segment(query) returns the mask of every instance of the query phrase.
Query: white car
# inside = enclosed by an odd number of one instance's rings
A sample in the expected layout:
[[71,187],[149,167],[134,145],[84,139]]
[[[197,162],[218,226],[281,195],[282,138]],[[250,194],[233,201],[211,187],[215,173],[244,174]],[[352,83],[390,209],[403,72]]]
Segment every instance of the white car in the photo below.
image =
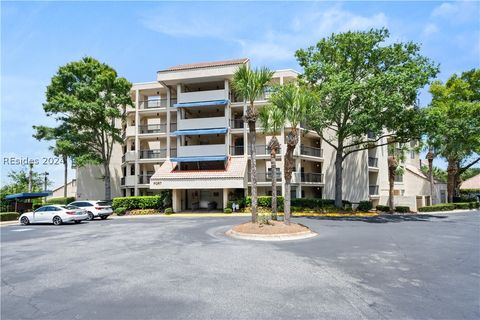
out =
[[19,222],[24,225],[27,225],[31,223],[52,223],[55,225],[60,225],[65,222],[73,221],[76,223],[81,223],[81,221],[89,219],[87,212],[80,208],[74,206],[66,205],[47,205],[43,206],[32,212],[27,212],[21,215],[19,219]]
[[75,201],[69,204],[83,209],[87,212],[88,216],[88,220],[92,220],[96,217],[100,217],[102,219],[108,219],[106,218],[114,212],[109,202],[97,200],[98,201],[86,200],[83,201]]

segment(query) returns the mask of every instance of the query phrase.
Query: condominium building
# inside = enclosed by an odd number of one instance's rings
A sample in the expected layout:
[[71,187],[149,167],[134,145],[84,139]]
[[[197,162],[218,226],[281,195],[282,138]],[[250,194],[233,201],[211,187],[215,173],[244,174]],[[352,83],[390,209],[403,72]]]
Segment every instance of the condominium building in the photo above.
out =
[[[126,120],[122,125],[124,132],[124,144],[115,146],[111,166],[113,196],[155,195],[165,190],[172,190],[173,208],[175,212],[202,209],[221,209],[227,206],[227,201],[250,194],[249,189],[251,185],[249,151],[247,135],[248,129],[243,119],[248,105],[232,89],[233,74],[240,65],[249,64],[248,58],[223,61],[180,65],[158,71],[156,81],[133,84],[132,97],[136,107],[126,107]],[[294,153],[295,164],[291,192],[292,199],[303,197],[333,199],[335,175],[335,150],[323,141],[318,134],[302,125],[300,140]],[[385,203],[388,192],[387,147],[375,147],[349,155],[344,164],[344,199],[354,202],[371,199],[375,204]],[[285,135],[291,130],[287,125],[278,136],[282,150],[277,154],[276,172],[271,172],[269,144],[271,137],[262,131],[261,124],[257,123],[256,140],[258,195],[271,195],[271,179],[278,179],[278,194],[284,195],[284,184],[283,167],[285,150]],[[423,183],[416,180],[420,165],[418,154],[413,153],[406,163],[408,181],[396,181],[396,192],[400,203],[409,205],[414,209],[427,203],[429,191],[423,187],[410,194],[407,187],[412,180],[415,186]],[[101,168],[92,166],[77,169],[78,186],[77,197],[83,199],[103,198],[103,183],[101,179]],[[290,70],[275,70],[271,85],[282,85],[297,78],[298,72]],[[259,110],[268,103],[269,89],[254,102]]]

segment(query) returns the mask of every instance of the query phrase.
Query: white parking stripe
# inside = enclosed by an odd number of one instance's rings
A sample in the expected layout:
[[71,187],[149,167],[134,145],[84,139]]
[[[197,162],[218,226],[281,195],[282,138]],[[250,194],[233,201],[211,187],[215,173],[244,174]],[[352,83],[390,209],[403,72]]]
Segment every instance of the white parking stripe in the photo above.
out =
[[35,229],[29,228],[26,228],[22,229],[14,229],[10,231],[20,232],[33,230]]

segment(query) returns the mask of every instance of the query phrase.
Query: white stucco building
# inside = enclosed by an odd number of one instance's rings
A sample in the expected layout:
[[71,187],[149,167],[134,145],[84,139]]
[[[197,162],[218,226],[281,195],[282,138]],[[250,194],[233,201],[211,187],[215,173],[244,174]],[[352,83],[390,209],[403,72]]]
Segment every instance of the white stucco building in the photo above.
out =
[[[132,97],[135,102],[135,108],[127,108],[124,128],[124,144],[115,146],[111,162],[112,182],[112,196],[154,195],[164,190],[172,190],[174,212],[211,207],[224,208],[229,199],[248,194],[250,169],[248,150],[247,127],[242,118],[247,108],[246,103],[238,98],[230,87],[233,75],[238,66],[249,63],[248,58],[223,61],[181,65],[158,71],[156,81],[133,84]],[[330,199],[334,197],[335,151],[314,132],[302,127],[300,141],[295,151],[295,171],[292,181],[292,197],[312,197]],[[375,204],[385,204],[388,195],[387,160],[387,147],[383,146],[351,154],[344,163],[343,199],[355,202],[371,199]],[[271,195],[271,179],[275,177],[278,181],[278,194],[283,194],[283,166],[285,147],[285,135],[290,128],[285,127],[278,139],[283,144],[277,158],[277,174],[272,174],[270,167],[270,154],[267,146],[271,137],[264,134],[258,122],[256,141],[258,195]],[[425,178],[418,174],[420,165],[418,154],[412,153],[406,163],[406,175],[395,183],[395,191],[398,204],[407,204],[414,210],[429,203],[428,190]],[[86,167],[77,169],[78,195],[79,199],[97,199],[103,196],[102,173],[100,167]],[[296,79],[298,73],[293,70],[276,70],[271,84],[283,84]],[[268,89],[255,103],[260,108],[268,104]]]

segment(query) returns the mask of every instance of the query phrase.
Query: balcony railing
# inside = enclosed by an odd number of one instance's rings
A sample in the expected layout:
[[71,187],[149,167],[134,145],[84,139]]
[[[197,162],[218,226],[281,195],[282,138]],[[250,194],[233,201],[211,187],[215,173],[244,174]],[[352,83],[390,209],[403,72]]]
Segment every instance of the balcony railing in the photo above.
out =
[[373,185],[369,186],[369,195],[379,195],[379,186],[377,185]]
[[[139,109],[149,109],[162,108],[166,108],[168,104],[168,100],[166,98],[163,98],[159,99],[155,99],[143,101],[140,101],[139,105]],[[177,102],[176,99],[171,99],[171,106]]]
[[125,184],[125,177],[121,177],[121,185],[124,186]]
[[[271,182],[273,177],[273,175],[269,172],[267,173],[257,173],[256,178],[257,176],[257,182]],[[281,171],[277,171],[276,178],[277,181],[281,181],[282,177],[282,175]],[[252,175],[248,174],[248,179],[250,183],[251,181],[251,176]]]
[[323,174],[321,173],[305,172],[301,172],[303,173],[296,173],[297,179],[298,180],[302,182],[315,183],[322,183],[323,181]]
[[177,130],[177,123],[170,123],[170,132],[173,132]]
[[242,119],[232,119],[231,122],[231,128],[236,129],[243,129],[244,127],[244,120]]
[[148,175],[139,175],[138,178],[138,183],[141,184],[148,184],[150,183],[150,179],[152,176],[152,174]]
[[177,149],[175,148],[171,148],[170,151],[170,157],[177,157]]
[[162,133],[166,133],[166,124],[153,124],[149,125],[140,125],[139,128],[139,133],[142,134]]
[[231,146],[230,149],[230,154],[233,155],[244,155],[245,150],[245,146]]
[[167,153],[167,149],[153,149],[149,150],[141,150],[140,153],[140,159],[149,159],[166,158]]
[[[257,155],[270,155],[270,149],[268,145],[255,145],[256,156]],[[278,157],[281,153],[281,149],[280,147],[277,151],[277,155]],[[250,153],[250,146],[247,146],[248,152],[249,155]]]
[[371,167],[378,167],[378,158],[374,157],[368,157],[368,166]]
[[305,145],[301,145],[300,147],[300,151],[301,155],[304,155],[316,157],[323,157],[323,149],[314,147],[307,146]]

